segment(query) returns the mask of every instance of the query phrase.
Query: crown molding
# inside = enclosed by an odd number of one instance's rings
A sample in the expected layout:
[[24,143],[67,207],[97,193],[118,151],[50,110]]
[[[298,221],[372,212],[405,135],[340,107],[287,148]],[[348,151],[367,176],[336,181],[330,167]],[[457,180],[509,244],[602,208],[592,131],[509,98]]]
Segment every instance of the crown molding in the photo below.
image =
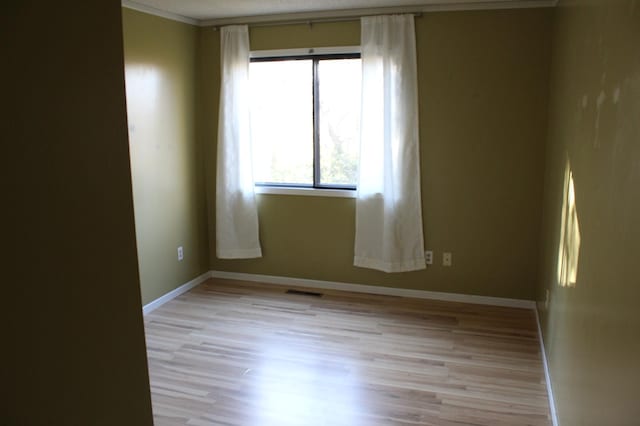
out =
[[436,12],[485,10],[535,8],[548,8],[557,6],[559,0],[517,0],[477,1],[461,0],[455,3],[443,2],[412,6],[388,7],[307,12],[234,17],[230,18],[218,18],[199,20],[141,4],[131,0],[122,0],[122,7],[180,22],[203,27],[217,27],[227,25],[245,24],[252,25],[269,25],[337,21],[356,20],[363,16],[411,13],[418,14]]
[[134,1],[128,0],[122,0],[122,7],[152,15],[157,16],[171,20],[197,26],[202,26],[201,21],[166,11],[161,10],[156,8],[138,3]]

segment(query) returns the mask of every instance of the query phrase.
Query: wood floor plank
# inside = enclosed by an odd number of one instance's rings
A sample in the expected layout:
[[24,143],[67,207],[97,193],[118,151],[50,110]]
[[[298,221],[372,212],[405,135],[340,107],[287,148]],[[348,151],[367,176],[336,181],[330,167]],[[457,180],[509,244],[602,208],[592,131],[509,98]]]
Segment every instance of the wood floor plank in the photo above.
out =
[[308,425],[355,426],[422,425],[445,426],[478,425],[550,425],[549,409],[534,314],[531,310],[323,290],[321,297],[286,293],[287,287],[218,279],[211,279],[145,316],[145,326],[155,424],[159,426],[187,425],[264,426]]

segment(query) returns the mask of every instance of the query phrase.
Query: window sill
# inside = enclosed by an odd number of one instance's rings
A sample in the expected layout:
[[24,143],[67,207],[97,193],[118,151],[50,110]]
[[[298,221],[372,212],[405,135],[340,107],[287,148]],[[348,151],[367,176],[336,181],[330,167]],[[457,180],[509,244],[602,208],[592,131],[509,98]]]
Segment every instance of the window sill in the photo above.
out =
[[304,188],[281,187],[257,186],[255,188],[255,194],[268,194],[287,195],[332,197],[341,198],[356,198],[357,191],[353,190],[335,189]]

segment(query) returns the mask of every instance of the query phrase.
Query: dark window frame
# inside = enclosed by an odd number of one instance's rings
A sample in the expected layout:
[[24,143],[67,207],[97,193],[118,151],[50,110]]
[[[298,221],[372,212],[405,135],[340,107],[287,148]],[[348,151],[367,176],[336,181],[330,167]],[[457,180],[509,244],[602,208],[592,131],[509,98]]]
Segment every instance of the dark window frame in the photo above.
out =
[[320,181],[320,137],[319,132],[320,126],[319,109],[320,111],[318,67],[319,62],[323,60],[348,59],[361,59],[361,53],[339,53],[317,54],[310,53],[310,54],[257,57],[250,58],[250,62],[270,62],[300,60],[312,60],[312,86],[313,95],[312,99],[313,105],[312,117],[313,123],[313,184],[290,183],[274,182],[256,182],[255,185],[262,187],[295,188],[335,190],[350,190],[354,191],[357,189],[356,185],[332,184],[322,184]]

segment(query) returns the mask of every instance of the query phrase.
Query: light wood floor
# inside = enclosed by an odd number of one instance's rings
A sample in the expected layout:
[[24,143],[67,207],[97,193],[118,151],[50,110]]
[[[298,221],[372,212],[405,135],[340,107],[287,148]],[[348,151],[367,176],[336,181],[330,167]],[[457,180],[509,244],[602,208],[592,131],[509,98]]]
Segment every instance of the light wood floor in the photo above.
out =
[[328,425],[362,426],[393,425],[511,425],[550,425],[549,410],[534,313],[528,310],[319,290],[325,294],[321,297],[286,294],[287,287],[223,280],[210,280],[147,315],[145,322],[155,425],[240,425],[245,426]]

